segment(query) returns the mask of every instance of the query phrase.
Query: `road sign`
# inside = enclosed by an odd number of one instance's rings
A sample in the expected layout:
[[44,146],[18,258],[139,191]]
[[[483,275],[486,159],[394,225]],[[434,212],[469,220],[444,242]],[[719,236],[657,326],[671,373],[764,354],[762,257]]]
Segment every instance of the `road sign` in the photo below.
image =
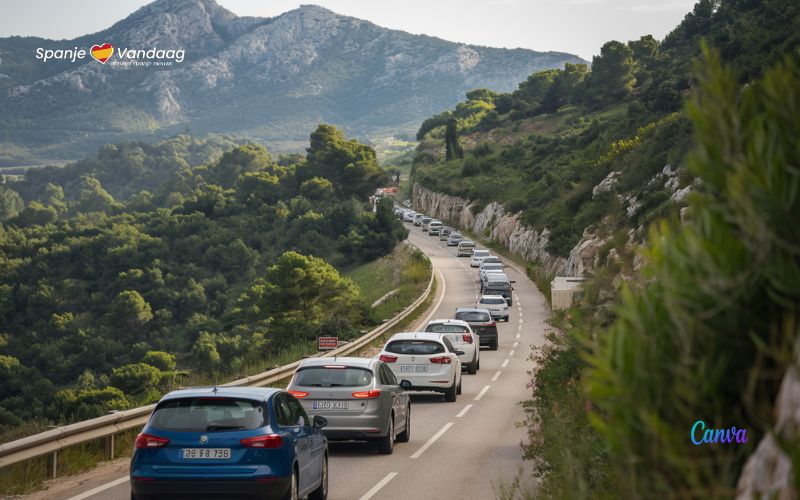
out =
[[318,350],[322,351],[327,350],[332,350],[338,348],[339,340],[338,342],[338,337],[318,337]]

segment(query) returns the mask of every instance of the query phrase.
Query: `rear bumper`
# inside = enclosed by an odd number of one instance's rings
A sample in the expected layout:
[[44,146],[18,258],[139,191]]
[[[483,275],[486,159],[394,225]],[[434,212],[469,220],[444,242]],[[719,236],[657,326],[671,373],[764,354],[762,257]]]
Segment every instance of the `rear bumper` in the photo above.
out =
[[389,417],[378,414],[351,416],[349,417],[336,415],[317,413],[324,416],[328,421],[328,425],[322,429],[323,434],[331,441],[340,440],[351,440],[374,439],[385,435],[388,431]]
[[160,479],[152,481],[141,480],[132,477],[130,483],[132,492],[138,500],[161,499],[165,498],[176,499],[205,499],[236,498],[265,500],[280,499],[284,498],[290,485],[291,477],[284,477],[264,478],[265,483],[254,480],[205,480],[201,478],[190,481],[183,479],[173,481]]
[[498,338],[498,333],[483,332],[479,334],[480,339],[479,344],[481,346],[493,346],[497,342]]

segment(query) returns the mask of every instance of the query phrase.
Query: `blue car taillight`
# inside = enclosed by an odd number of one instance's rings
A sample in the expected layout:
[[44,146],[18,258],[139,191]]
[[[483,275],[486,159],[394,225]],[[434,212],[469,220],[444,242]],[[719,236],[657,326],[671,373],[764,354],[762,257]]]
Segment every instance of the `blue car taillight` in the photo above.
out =
[[170,441],[169,439],[149,434],[144,433],[140,433],[136,438],[134,445],[135,449],[147,449],[160,448],[166,446]]
[[269,448],[273,449],[282,447],[283,443],[282,436],[275,434],[270,434],[268,435],[264,435],[241,439],[240,442],[245,448],[258,448],[262,449]]

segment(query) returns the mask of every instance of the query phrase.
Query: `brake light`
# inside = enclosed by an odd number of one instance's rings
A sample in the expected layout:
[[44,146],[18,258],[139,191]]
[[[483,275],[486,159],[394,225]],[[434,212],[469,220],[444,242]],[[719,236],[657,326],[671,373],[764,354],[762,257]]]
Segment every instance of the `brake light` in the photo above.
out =
[[389,355],[383,354],[385,355],[380,355],[379,359],[385,363],[393,363],[397,361],[398,357],[396,356]]
[[463,333],[462,340],[465,342],[469,344],[471,344],[473,343],[473,339],[471,334],[465,333],[464,335]]
[[380,397],[381,393],[380,389],[373,390],[356,392],[351,393],[352,397],[362,399],[374,399]]
[[430,362],[432,363],[439,364],[451,364],[452,361],[450,357],[444,356],[440,356],[438,357],[434,357],[430,358]]
[[292,395],[296,398],[301,399],[306,397],[310,394],[308,392],[293,390],[287,390],[288,393]]
[[145,449],[160,448],[166,446],[170,441],[169,439],[144,433],[140,433],[135,440],[134,447],[137,449]]
[[244,447],[249,448],[273,449],[282,447],[283,441],[280,435],[274,434],[267,434],[269,435],[264,435],[241,439],[240,442]]

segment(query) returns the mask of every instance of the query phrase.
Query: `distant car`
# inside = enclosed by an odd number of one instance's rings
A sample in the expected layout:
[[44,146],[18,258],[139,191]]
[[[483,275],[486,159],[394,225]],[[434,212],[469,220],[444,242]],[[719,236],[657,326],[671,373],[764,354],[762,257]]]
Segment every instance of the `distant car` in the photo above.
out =
[[475,333],[479,335],[480,343],[481,346],[487,346],[492,350],[498,350],[498,332],[496,324],[489,310],[484,308],[460,307],[455,309],[455,319],[466,321]]
[[452,319],[437,319],[429,321],[424,330],[428,332],[436,333],[445,336],[449,339],[456,349],[465,353],[458,356],[462,363],[462,367],[466,368],[469,374],[475,374],[480,367],[480,360],[479,337],[472,330],[468,323],[464,321]]
[[406,442],[410,439],[410,401],[407,393],[399,384],[391,370],[381,360],[349,357],[311,358],[302,360],[286,390],[299,400],[308,414],[313,417],[317,415],[325,417],[329,424],[322,430],[329,440],[365,440],[377,442],[379,451],[384,454],[392,454],[395,441]]
[[499,295],[482,295],[476,303],[476,308],[484,308],[489,310],[493,318],[508,321],[509,319],[509,307],[504,297]]
[[458,244],[462,239],[463,238],[461,234],[457,232],[452,232],[454,233],[451,233],[447,241],[447,246],[457,246]]
[[475,247],[475,243],[471,240],[462,240],[458,243],[457,255],[458,257],[467,256],[472,256],[473,251]]
[[421,222],[421,221],[425,216],[424,214],[418,213],[414,215],[413,222],[414,226],[420,226]]
[[505,275],[500,276],[493,274],[488,274],[486,279],[480,282],[480,293],[483,295],[500,295],[504,297],[509,306],[513,305],[513,282]]
[[378,358],[389,366],[396,377],[410,390],[442,392],[447,402],[455,402],[461,391],[461,362],[459,358],[463,351],[457,350],[449,340],[434,333],[395,333],[385,345]]
[[328,443],[321,429],[326,423],[325,418],[318,416],[311,421],[298,400],[282,389],[249,387],[209,387],[177,390],[167,394],[158,402],[143,430],[136,438],[130,465],[131,499],[188,497],[221,498],[234,494],[251,498],[299,498],[308,495],[310,499],[326,499],[328,486]]
[[406,211],[403,215],[403,221],[406,222],[414,222],[414,218],[417,214],[416,213],[410,210]]
[[427,227],[429,222],[433,221],[433,218],[429,217],[425,217],[421,218],[418,225],[421,226],[423,231],[427,231],[428,229]]
[[427,227],[428,232],[430,236],[438,236],[443,226],[443,225],[440,221],[434,220],[429,223]]
[[485,259],[479,266],[479,276],[481,279],[485,273],[492,271],[497,271],[502,272],[504,266],[500,263],[492,262],[487,262]]
[[487,257],[482,260],[482,263],[490,263],[501,264],[502,266],[502,261],[499,257],[492,255],[488,257]]
[[447,227],[443,227],[440,232],[439,237],[440,241],[446,241],[454,230],[451,228]]
[[470,263],[470,267],[479,267],[481,262],[486,258],[491,256],[489,250],[478,249],[474,249],[472,255]]

